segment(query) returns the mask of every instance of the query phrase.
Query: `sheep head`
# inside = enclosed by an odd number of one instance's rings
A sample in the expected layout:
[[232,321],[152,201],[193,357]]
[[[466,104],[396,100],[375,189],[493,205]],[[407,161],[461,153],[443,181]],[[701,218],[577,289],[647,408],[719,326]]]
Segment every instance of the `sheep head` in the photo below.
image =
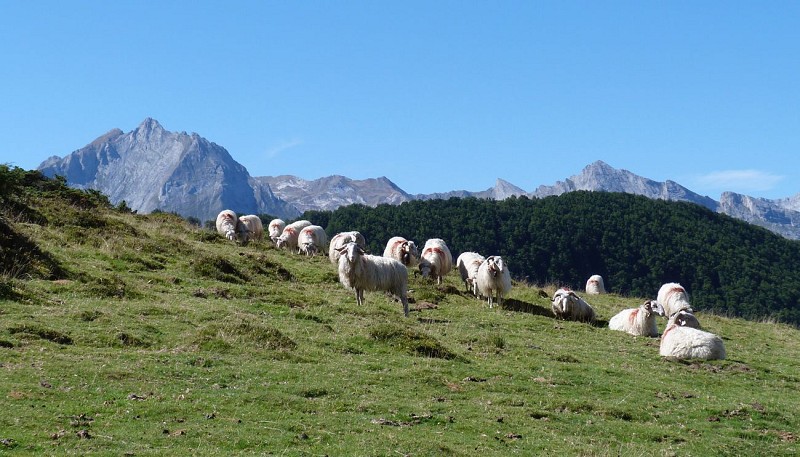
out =
[[346,258],[348,262],[352,264],[356,262],[361,255],[365,254],[365,252],[357,243],[353,242],[348,242],[342,247],[337,250],[339,252],[340,256]]
[[648,300],[641,306],[649,313],[654,313],[660,316],[664,316],[665,312],[663,307],[660,303],[655,300]]

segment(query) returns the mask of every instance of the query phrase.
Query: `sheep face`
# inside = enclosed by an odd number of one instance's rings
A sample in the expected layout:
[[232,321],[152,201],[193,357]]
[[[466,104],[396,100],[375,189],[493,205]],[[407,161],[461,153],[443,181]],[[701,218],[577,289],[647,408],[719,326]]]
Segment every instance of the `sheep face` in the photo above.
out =
[[486,260],[488,265],[487,267],[491,275],[495,277],[503,272],[505,267],[502,257],[498,256],[489,256]]
[[650,313],[654,313],[660,316],[664,316],[665,313],[663,307],[660,303],[655,300],[649,300],[644,303],[645,310]]
[[360,256],[364,254],[363,250],[357,243],[353,242],[346,243],[346,245],[339,249],[340,254],[345,257],[350,264],[354,264]]

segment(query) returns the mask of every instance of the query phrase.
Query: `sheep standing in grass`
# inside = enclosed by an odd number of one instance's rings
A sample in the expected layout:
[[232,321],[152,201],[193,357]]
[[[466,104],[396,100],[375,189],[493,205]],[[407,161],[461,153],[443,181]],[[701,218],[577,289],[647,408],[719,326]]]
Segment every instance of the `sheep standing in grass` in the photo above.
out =
[[393,258],[399,261],[407,267],[415,267],[419,262],[419,255],[417,247],[414,241],[408,240],[399,236],[395,236],[388,241],[385,249],[383,255],[385,257]]
[[331,239],[328,253],[331,263],[338,265],[338,260],[340,256],[339,249],[341,248],[350,242],[356,242],[362,249],[366,249],[366,242],[364,237],[359,231],[349,231],[347,232],[341,232],[336,234]]
[[442,284],[442,279],[452,268],[452,256],[449,249],[443,240],[438,238],[433,238],[426,241],[421,254],[419,264],[419,269],[423,278],[431,277],[436,279],[437,284]]
[[306,220],[298,220],[286,226],[276,241],[276,247],[280,249],[281,248],[286,247],[290,250],[297,249],[299,232],[304,228],[313,224]]
[[237,228],[237,237],[239,242],[244,245],[248,244],[251,241],[263,239],[263,225],[261,219],[255,215],[246,215],[239,217]]
[[667,327],[662,335],[659,352],[660,356],[679,359],[703,359],[707,360],[718,359],[725,359],[726,353],[723,341],[720,337],[712,333],[686,326],[681,313],[676,313],[670,320]]
[[691,313],[692,311],[688,294],[684,288],[679,283],[665,283],[660,288],[657,297],[657,301],[662,305],[666,317],[669,318],[675,314],[682,310],[686,310]]
[[298,252],[306,254],[308,256],[312,256],[321,251],[324,255],[328,242],[327,234],[321,226],[316,225],[315,224],[302,228],[298,236]]
[[345,287],[354,290],[358,305],[364,305],[364,291],[387,291],[398,297],[402,302],[404,315],[408,318],[409,310],[407,294],[408,272],[406,266],[396,259],[366,254],[364,250],[355,242],[350,242],[338,250],[340,254],[338,269],[340,283]]
[[279,238],[283,231],[286,226],[286,222],[281,219],[277,218],[270,221],[268,228],[269,236],[273,243],[276,243],[278,238]]
[[475,252],[464,252],[458,256],[456,264],[463,282],[467,291],[471,291],[477,298],[478,293],[477,289],[476,278],[478,272],[478,268],[485,259],[485,257]]
[[486,296],[489,308],[493,308],[493,303],[496,299],[498,305],[502,305],[502,301],[505,295],[509,293],[512,287],[510,273],[501,256],[488,256],[480,265],[477,272],[476,283],[478,294]]
[[223,210],[218,215],[216,219],[216,228],[218,233],[229,240],[234,241],[236,238],[236,232],[238,221],[236,213],[231,210]]
[[658,337],[658,331],[656,319],[656,315],[663,315],[663,309],[657,301],[653,300],[648,300],[637,308],[624,309],[609,320],[609,328],[613,330],[623,331],[636,336]]
[[573,291],[567,288],[560,288],[554,294],[552,301],[552,310],[556,318],[560,319],[593,322],[595,319],[595,312],[593,308]]
[[606,293],[602,276],[598,275],[592,275],[587,281],[585,289],[587,294],[591,294],[593,295],[598,294],[602,294]]

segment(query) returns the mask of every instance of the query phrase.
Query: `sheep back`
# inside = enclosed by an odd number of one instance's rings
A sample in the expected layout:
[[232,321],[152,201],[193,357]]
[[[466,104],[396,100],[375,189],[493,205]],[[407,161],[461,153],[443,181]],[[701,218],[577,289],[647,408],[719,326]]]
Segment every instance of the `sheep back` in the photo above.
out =
[[399,261],[407,267],[415,267],[419,262],[419,253],[415,242],[396,235],[388,241],[385,249],[383,255],[385,257],[393,258]]
[[277,218],[271,220],[268,225],[268,232],[270,239],[274,242],[276,242],[278,238],[281,234],[286,226],[286,222],[281,219]]
[[602,294],[606,293],[602,276],[598,275],[592,275],[587,281],[585,289],[587,294]]
[[719,359],[725,359],[726,353],[723,341],[720,337],[712,333],[694,328],[682,326],[672,322],[665,330],[661,338],[659,354],[664,357],[680,359],[702,359],[706,360]]
[[449,249],[444,241],[438,238],[434,238],[426,241],[420,257],[419,269],[423,277],[428,277],[435,278],[440,285],[442,278],[448,274],[452,268],[452,256]]
[[359,231],[349,231],[347,232],[342,232],[338,233],[332,237],[329,245],[329,249],[328,253],[331,263],[338,264],[338,260],[340,256],[339,250],[350,242],[354,242],[363,249],[366,249],[366,244],[364,236]]
[[315,225],[309,225],[309,226],[302,228],[298,236],[298,249],[307,255],[313,255],[318,251],[322,251],[324,254],[328,243],[327,234],[321,226]]
[[247,215],[239,217],[239,222],[237,226],[237,235],[238,239],[242,244],[246,244],[251,241],[256,240],[261,240],[263,237],[263,225],[260,218],[256,215]]
[[238,221],[236,213],[231,210],[223,210],[218,215],[216,219],[216,229],[219,234],[226,237],[227,239],[232,241],[236,239],[236,228]]
[[298,244],[297,244],[299,233],[305,227],[312,225],[308,220],[298,220],[286,226],[276,241],[276,246],[279,248],[286,247],[291,250],[297,248]]
[[666,283],[661,286],[658,292],[657,301],[663,306],[665,315],[668,318],[680,311],[685,309],[691,311],[691,307],[688,294],[685,289],[678,283]]
[[485,259],[485,257],[475,252],[464,252],[457,257],[456,265],[462,280],[464,283],[467,291],[471,291],[477,296],[477,289],[476,280],[478,269],[481,264]]

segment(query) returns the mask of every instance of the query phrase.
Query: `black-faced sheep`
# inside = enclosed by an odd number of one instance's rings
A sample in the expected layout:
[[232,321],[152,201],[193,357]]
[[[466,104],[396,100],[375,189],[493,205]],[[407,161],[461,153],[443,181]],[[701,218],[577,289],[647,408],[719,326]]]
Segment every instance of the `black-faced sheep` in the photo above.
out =
[[661,337],[659,354],[664,357],[679,359],[725,359],[726,353],[723,341],[720,337],[712,333],[690,327],[684,326],[682,314],[676,313],[670,320],[668,325]]
[[666,317],[669,318],[681,310],[686,310],[692,312],[688,294],[685,289],[679,283],[664,283],[658,291],[657,300],[662,306]]
[[338,265],[338,260],[340,256],[339,249],[343,247],[348,243],[353,242],[357,243],[362,249],[366,249],[366,242],[364,237],[359,231],[349,231],[347,232],[341,232],[334,235],[331,239],[328,253],[331,263]]
[[338,266],[338,273],[340,282],[344,287],[354,290],[358,305],[364,305],[364,291],[387,291],[399,298],[402,302],[404,315],[408,317],[409,311],[407,294],[408,272],[406,266],[396,259],[366,254],[364,250],[355,242],[351,242],[339,249],[340,255]]
[[242,245],[246,245],[251,241],[257,241],[263,239],[263,226],[260,218],[255,215],[247,215],[239,217],[236,229],[237,235],[237,239]]
[[456,263],[457,268],[459,271],[461,278],[465,285],[466,290],[471,292],[476,296],[478,295],[476,281],[479,266],[485,259],[485,257],[475,252],[464,252],[458,256]]
[[232,241],[236,240],[236,231],[238,220],[236,213],[231,210],[223,210],[218,215],[216,219],[216,229],[219,234]]
[[598,275],[592,275],[587,281],[585,289],[587,294],[593,295],[606,293],[602,276]]
[[298,236],[298,252],[306,254],[308,256],[312,256],[321,251],[324,255],[328,244],[327,234],[321,226],[315,225],[311,225],[306,227],[302,228]]
[[442,279],[452,268],[452,255],[444,240],[437,238],[433,238],[426,241],[421,254],[419,262],[419,270],[423,278],[435,278],[437,284],[442,284]]
[[557,319],[574,320],[578,321],[591,322],[595,321],[595,311],[590,305],[573,291],[567,288],[560,288],[554,294],[552,301],[552,311]]
[[306,220],[298,220],[286,226],[276,241],[276,246],[278,249],[285,247],[291,250],[297,249],[299,232],[304,228],[313,224]]
[[286,222],[281,219],[277,218],[270,221],[268,225],[268,233],[270,238],[273,243],[276,243],[278,238],[279,238],[283,231],[286,226]]
[[399,236],[395,236],[388,241],[383,254],[384,257],[393,258],[399,261],[405,266],[410,268],[416,266],[419,262],[419,255],[417,247],[414,241],[408,240]]
[[663,309],[657,301],[653,300],[648,300],[637,308],[624,309],[609,320],[609,328],[613,330],[623,331],[632,335],[641,336],[655,337],[659,336],[656,319],[656,315],[663,315]]
[[476,278],[476,283],[478,294],[487,297],[489,308],[493,308],[494,300],[498,305],[502,305],[503,298],[509,293],[512,287],[510,272],[503,260],[501,256],[488,256],[479,266]]

